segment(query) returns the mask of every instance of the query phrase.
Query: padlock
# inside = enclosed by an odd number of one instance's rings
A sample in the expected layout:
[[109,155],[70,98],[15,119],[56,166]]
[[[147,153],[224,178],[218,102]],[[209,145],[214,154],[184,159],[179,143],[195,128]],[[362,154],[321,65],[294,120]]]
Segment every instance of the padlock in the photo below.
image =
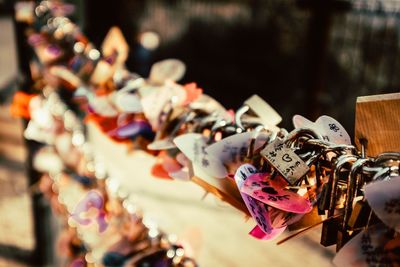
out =
[[[318,161],[316,167],[316,176],[320,178],[318,180],[317,178],[317,183],[318,187],[322,186],[320,196],[317,203],[318,207],[318,214],[321,215],[326,215],[326,212],[329,208],[330,198],[332,186],[332,174],[333,170],[332,166],[328,165],[327,161]],[[324,180],[326,180],[325,176],[327,176],[327,170],[325,169],[330,169],[329,177],[328,181],[324,183]]]
[[325,220],[323,223],[321,234],[321,239],[320,244],[326,247],[329,246],[333,245],[337,243],[337,233],[339,229],[343,217],[342,215],[337,217],[331,218],[329,220]]
[[361,167],[365,166],[367,163],[371,163],[372,161],[371,159],[367,159],[363,158],[358,160],[353,164],[353,165],[351,169],[348,181],[347,196],[345,206],[344,223],[343,221],[342,227],[345,228],[347,227],[350,216],[352,214],[353,206],[353,202],[354,200],[358,195],[361,191],[361,187],[363,186],[362,182],[363,178],[358,179],[358,171],[359,171]]
[[347,227],[348,227],[353,230],[361,229],[365,227],[371,214],[371,209],[367,202],[363,199],[362,199],[358,201],[357,201],[354,206],[347,222]]
[[[343,211],[346,194],[345,192],[347,187],[343,182],[339,180],[336,191],[335,210],[337,213],[335,218],[329,221],[324,222],[322,229],[322,234],[325,238],[324,246],[328,246],[336,244],[341,243],[343,237],[346,238],[346,235],[339,234],[341,231],[341,227],[343,220]],[[329,210],[328,213],[329,215]]]
[[363,199],[356,202],[351,214],[349,220],[347,224],[349,228],[353,231],[361,230],[367,227],[375,225],[379,223],[381,223],[381,221],[372,210],[369,205],[365,199]]
[[[332,245],[336,243],[337,235],[337,231],[338,231],[341,218],[337,217],[335,218],[328,218],[328,220],[324,221],[323,224],[322,228],[320,244],[324,246],[328,246]],[[332,189],[333,180],[334,174],[333,176],[334,171],[332,170],[328,183],[324,184],[323,193],[321,197],[321,199],[319,209],[321,209],[325,214],[325,210],[328,210],[330,205],[330,192]]]
[[[369,225],[373,225],[380,221],[371,209],[368,203],[364,198],[357,201],[353,208],[352,206],[354,198],[361,192],[361,188],[363,187],[365,182],[371,182],[371,176],[376,177],[381,177],[380,173],[382,172],[386,174],[385,168],[382,168],[382,170],[373,170],[372,172],[366,171],[361,172],[360,179],[352,180],[357,184],[350,187],[354,189],[353,198],[348,200],[343,224],[343,228],[346,227],[353,231],[363,229]],[[381,164],[388,154],[384,153],[382,158],[378,158],[378,160],[366,159],[361,159],[356,162],[353,167],[351,171],[351,176],[354,176],[358,169],[367,165],[373,164],[376,165],[378,161]]]
[[352,212],[352,208],[354,199],[357,195],[358,190],[357,186],[360,186],[360,183],[358,183],[358,172],[361,167],[368,163],[373,162],[369,159],[362,158],[355,161],[352,166],[349,174],[347,180],[346,196],[344,206],[344,211],[343,220],[340,229],[338,230],[337,243],[336,251],[338,251],[350,240],[351,236],[350,232],[353,228],[349,227],[348,224],[349,219]]
[[[337,201],[339,181],[339,174],[343,167],[348,164],[357,160],[356,156],[350,155],[341,155],[335,163],[332,168],[331,174],[329,181],[331,183],[331,187],[329,199],[328,220],[324,221],[322,228],[321,239],[320,243],[324,246],[328,246],[333,245],[337,243],[337,233],[340,229],[343,218],[343,215],[335,214]],[[338,210],[339,214],[342,211]]]

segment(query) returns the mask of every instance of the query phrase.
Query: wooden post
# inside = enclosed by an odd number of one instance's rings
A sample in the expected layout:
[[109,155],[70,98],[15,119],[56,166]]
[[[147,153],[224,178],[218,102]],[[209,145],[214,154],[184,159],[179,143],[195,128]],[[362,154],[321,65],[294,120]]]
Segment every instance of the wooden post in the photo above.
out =
[[355,143],[360,150],[361,148],[361,144],[362,140],[366,140],[366,154],[369,156],[375,156],[383,152],[400,152],[400,93],[393,93],[391,94],[387,94],[367,96],[358,97],[356,104],[355,138]]

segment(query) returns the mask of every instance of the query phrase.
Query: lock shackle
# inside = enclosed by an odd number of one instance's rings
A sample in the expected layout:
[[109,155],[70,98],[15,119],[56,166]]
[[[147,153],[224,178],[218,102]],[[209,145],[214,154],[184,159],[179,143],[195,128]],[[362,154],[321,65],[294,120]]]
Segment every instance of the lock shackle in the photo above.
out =
[[330,217],[334,215],[335,208],[336,204],[336,193],[339,181],[339,173],[342,168],[348,164],[352,164],[359,159],[355,156],[353,155],[341,155],[337,160],[333,166],[331,173],[331,177],[330,182],[332,183],[329,206],[328,213],[328,217]]
[[326,156],[328,153],[332,152],[336,154],[338,156],[345,154],[349,151],[350,152],[355,151],[355,147],[351,145],[339,145],[329,142],[325,140],[315,139],[310,139],[306,140],[305,145],[309,145],[315,148],[315,150],[314,155],[313,155],[307,160],[307,164],[309,165],[322,156]]
[[238,109],[235,113],[234,118],[235,125],[243,130],[245,130],[245,128],[242,123],[241,118],[244,114],[250,110],[250,107],[248,105],[244,105]]
[[[190,110],[186,112],[182,112],[176,119],[174,119],[171,121],[165,120],[163,124],[163,127],[161,132],[165,133],[165,131],[169,128],[167,127],[173,126],[172,130],[168,133],[168,137],[171,139],[173,139],[181,128],[182,128],[182,126],[195,118],[196,114],[193,110]],[[171,110],[172,112],[167,116],[170,118],[173,112],[173,107]],[[176,125],[171,125],[172,122],[173,122],[176,121]]]
[[[312,129],[308,128],[297,128],[292,131],[286,135],[285,141],[285,145],[294,149],[294,150],[299,149],[301,149],[307,141],[311,140],[318,139],[322,140],[323,139],[321,135],[320,135]],[[315,151],[310,150],[305,153],[299,155],[300,158],[305,161],[308,166],[312,164],[315,160],[319,158],[319,154]]]
[[367,164],[372,164],[373,160],[370,158],[360,158],[355,161],[352,166],[350,170],[350,173],[347,182],[347,187],[346,198],[344,206],[345,207],[344,212],[344,217],[342,223],[342,230],[346,230],[347,224],[349,220],[352,211],[352,207],[356,192],[357,192],[356,187],[360,186],[357,182],[358,181],[357,176],[359,173],[361,168],[362,168]]
[[308,144],[319,146],[322,150],[322,154],[325,155],[331,152],[336,154],[338,156],[348,154],[355,154],[356,148],[352,145],[339,144],[341,145],[334,144],[323,140],[308,140]]
[[[220,118],[215,121],[215,122],[213,126],[211,127],[210,132],[209,138],[207,143],[209,144],[214,142],[212,142],[218,132],[225,133],[226,133],[229,128],[234,131],[230,131],[236,133],[241,133],[246,131],[247,130],[242,124],[239,118],[239,122],[240,126],[234,121],[235,122],[229,122],[225,119],[224,118]],[[235,121],[236,119],[236,113],[235,115]],[[240,118],[242,114],[238,117]]]
[[[364,166],[362,170],[363,174],[369,177],[373,177],[375,174],[383,169],[383,167],[375,166]],[[372,181],[372,178],[371,179]]]
[[339,144],[332,143],[328,141],[319,139],[310,139],[306,141],[306,144],[310,145],[315,146],[327,152],[331,152],[344,151],[348,150],[351,151],[355,150],[355,147],[353,145]]
[[170,99],[166,102],[165,102],[157,119],[157,122],[158,120],[160,130],[158,131],[156,131],[156,135],[154,140],[160,140],[165,130],[168,126],[168,123],[167,123],[172,115],[173,111],[173,103],[172,99]]
[[[379,171],[378,170],[372,178],[372,181],[383,180],[388,180],[392,179],[389,177],[394,176],[399,176],[399,166],[391,166],[382,168]],[[390,175],[393,174],[395,175]]]
[[197,114],[196,113],[194,110],[189,109],[187,112],[183,112],[181,115],[177,124],[173,129],[170,134],[171,136],[175,136],[177,133],[184,125],[189,123],[195,119]]
[[[276,138],[277,134],[276,132],[270,131],[266,129],[263,127],[257,127],[253,130],[254,134],[253,136],[250,140],[249,146],[248,146],[246,154],[246,158],[249,160],[253,159],[254,155],[259,154],[265,147],[266,146]],[[256,150],[255,149],[255,145],[258,137],[263,134],[267,135],[266,136],[266,140],[264,144]]]
[[380,166],[364,166],[362,170],[363,174],[370,178],[369,182],[380,180],[390,179],[391,176],[399,176],[400,174],[399,168],[398,164],[393,166],[388,166],[384,167]]
[[317,132],[312,129],[308,128],[297,128],[292,131],[287,135],[286,140],[288,146],[295,146],[299,147],[299,144],[298,144],[301,138],[314,139],[316,139],[323,140],[323,139],[322,135],[318,134]]
[[397,163],[397,167],[400,163],[400,153],[396,152],[384,152],[386,153],[379,154],[375,159],[375,165],[378,165],[383,167],[392,166],[394,163],[395,160]]
[[250,110],[250,106],[246,105],[241,106],[235,113],[234,116],[234,121],[233,121],[236,127],[242,129],[240,130],[245,131],[250,129],[254,130],[256,128],[261,127],[265,129],[269,130],[267,126],[262,123],[260,118],[252,116],[252,118],[256,119],[256,118],[260,121],[256,121],[252,122],[248,121],[249,124],[255,124],[256,126],[245,127],[243,124],[243,122],[244,122],[242,118],[244,114],[245,114]]
[[[201,115],[194,119],[193,126],[194,132],[198,132],[201,133],[206,130],[209,130],[211,133],[211,129],[212,127],[219,118],[217,112],[213,112],[204,116],[201,116]],[[199,109],[195,110],[198,111]]]
[[211,126],[209,139],[207,143],[210,144],[214,138],[217,132],[226,133],[228,129],[230,129],[232,133],[241,133],[249,131],[259,131],[268,130],[265,126],[260,123],[256,122],[252,123],[255,125],[250,125],[249,127],[245,127],[242,122],[241,118],[243,114],[247,112],[250,108],[246,105],[244,105],[235,113],[233,122],[228,122],[223,118],[217,119],[212,127]]
[[207,144],[209,144],[213,143],[215,136],[217,132],[221,131],[222,128],[228,125],[228,123],[224,118],[220,118],[215,121],[215,122],[212,126],[210,130],[209,137],[207,141]]
[[279,128],[279,131],[276,133],[278,137],[283,139],[287,139],[287,138],[289,134],[289,132],[284,128]]

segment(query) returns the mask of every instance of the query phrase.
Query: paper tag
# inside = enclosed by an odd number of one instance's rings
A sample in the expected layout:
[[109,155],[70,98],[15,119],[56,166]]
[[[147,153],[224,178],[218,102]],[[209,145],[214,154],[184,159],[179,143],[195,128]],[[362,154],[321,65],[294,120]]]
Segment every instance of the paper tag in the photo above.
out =
[[331,117],[325,115],[320,117],[314,122],[311,121],[300,115],[295,115],[293,118],[293,123],[296,128],[308,128],[313,130],[322,136],[326,141],[331,142],[337,144],[344,144],[351,145],[351,140],[349,135],[342,125],[337,121]]
[[178,105],[183,102],[186,97],[186,94],[184,90],[180,85],[174,84],[168,84],[168,85],[161,87],[157,90],[143,97],[141,102],[142,102],[143,111],[146,117],[150,122],[152,124],[153,128],[157,129],[160,125],[159,117],[163,110],[170,101],[173,107]]
[[301,217],[299,219],[304,216],[304,213],[293,213],[284,211],[276,208],[270,207],[269,210],[270,217],[271,221],[271,225],[276,228],[285,227],[283,226],[288,226],[294,222],[293,218],[297,217]]
[[90,92],[88,88],[84,86],[79,86],[74,92],[74,97],[78,98],[83,97],[85,97],[89,99],[89,96],[87,96],[91,93],[92,94],[94,93]]
[[[105,219],[105,214],[103,209],[104,207],[104,200],[102,196],[95,190],[90,190],[87,194],[77,205],[74,210],[71,216],[75,221],[82,225],[88,225],[95,221],[96,221],[99,227],[99,232],[103,232],[107,229],[108,225]],[[96,218],[82,218],[80,214],[88,212],[92,208],[97,209],[97,213]]]
[[378,181],[370,183],[365,186],[365,196],[369,204],[375,213],[383,223],[399,232],[400,232],[400,178],[398,175],[397,177],[393,177],[389,180]]
[[[270,220],[268,211],[264,204],[249,196],[241,193],[243,199],[246,206],[254,220],[257,222],[257,226],[263,231],[265,235],[259,234],[258,229],[254,229],[249,233],[253,236],[257,238],[266,240],[270,240],[276,237],[284,231],[285,227],[280,228],[276,229],[272,227]],[[239,190],[245,182],[248,177],[257,172],[256,168],[250,164],[242,164],[237,170],[234,177],[237,185]]]
[[351,140],[349,135],[342,125],[339,122],[332,118],[324,115],[324,116],[319,117],[316,121],[317,126],[322,128],[324,133],[325,133],[324,137],[327,137],[327,141],[337,144],[344,144],[351,145]]
[[124,112],[133,113],[138,113],[143,111],[140,98],[139,95],[133,92],[119,92],[119,91],[115,93],[114,98],[114,102],[117,108],[122,111]]
[[264,124],[268,126],[268,125],[275,126],[281,122],[282,121],[282,117],[267,103],[261,98],[257,95],[253,95],[253,96],[246,100],[244,103],[245,104],[261,118]]
[[33,110],[31,110],[31,119],[40,127],[44,129],[50,129],[55,125],[55,121],[49,110],[48,110],[44,107],[40,107],[40,108]]
[[304,117],[300,115],[297,114],[293,116],[292,121],[295,128],[309,128],[314,129],[314,122],[311,121]]
[[349,241],[336,255],[333,261],[333,265],[340,267],[363,266],[395,266],[399,261],[399,255],[397,251],[400,249],[400,238],[394,239],[389,238],[387,234],[389,229],[382,225],[375,225],[377,226],[370,227],[366,230],[358,234]]
[[119,27],[118,27],[113,26],[108,32],[102,44],[102,53],[104,56],[108,56],[112,54],[115,50],[118,54],[116,62],[117,66],[123,64],[126,60],[128,56],[129,51],[129,47]]
[[168,172],[169,176],[174,179],[184,181],[190,181],[190,177],[188,168],[181,168],[183,169],[173,172]]
[[204,111],[210,114],[215,113],[222,116],[227,112],[225,108],[217,101],[213,98],[207,95],[203,94],[202,93],[195,101],[190,103],[190,108],[195,109],[199,109]]
[[110,79],[111,79],[114,73],[115,69],[114,67],[104,60],[100,60],[97,64],[91,76],[90,80],[92,84],[99,84],[101,85],[105,83]]
[[24,137],[29,140],[34,140],[38,142],[44,143],[51,144],[54,142],[54,135],[46,131],[43,131],[35,122],[31,120],[24,131]]
[[252,175],[257,173],[257,170],[253,165],[249,164],[246,163],[246,164],[241,165],[236,171],[234,178],[239,190],[243,187],[244,184],[248,177],[249,177]]
[[118,115],[118,111],[112,106],[109,99],[107,95],[103,96],[96,96],[92,98],[89,98],[89,102],[90,106],[95,112],[96,113],[105,117],[113,117]]
[[203,170],[209,175],[218,178],[225,178],[228,174],[226,168],[219,159],[214,156],[209,154],[206,150],[207,145],[205,137],[200,134],[192,133],[181,135],[174,139],[174,142],[180,151],[185,154],[185,156],[191,160],[193,164],[197,166]]
[[291,191],[284,189],[286,185],[282,183],[283,178],[276,177],[275,180],[271,180],[269,174],[265,173],[257,173],[248,177],[244,184],[240,189],[241,192],[246,194],[268,205],[284,211],[296,213],[307,213],[312,210],[312,206],[310,202],[299,195]]
[[176,81],[180,80],[184,75],[186,70],[186,66],[185,65],[182,61],[175,59],[168,59],[155,63],[152,67],[150,73],[149,78],[152,82],[159,83],[163,84],[166,80]]
[[295,154],[293,150],[285,145],[283,140],[277,138],[263,149],[260,154],[265,157],[271,165],[277,169],[286,179],[290,184],[295,184],[297,180],[304,176],[309,170],[309,168],[297,154]]
[[[142,100],[156,92],[162,89],[164,87],[162,86],[155,86],[151,85],[144,83],[146,84],[141,84],[138,89],[139,93],[139,94],[142,98]],[[143,103],[142,104],[143,106]]]
[[38,171],[44,173],[60,173],[64,168],[65,167],[63,161],[53,149],[49,147],[46,147],[42,149],[37,153],[36,153],[33,159],[33,167]]
[[175,159],[183,166],[189,166],[190,162],[190,160],[183,154],[185,153],[180,152],[176,154]]
[[65,132],[58,135],[55,141],[55,148],[58,154],[62,157],[66,157],[71,151],[73,146],[72,143],[72,134],[68,132]]
[[176,148],[175,144],[173,143],[171,139],[167,138],[166,139],[158,140],[154,141],[147,146],[148,149],[151,150],[166,150]]
[[54,66],[49,69],[50,74],[51,74],[67,82],[73,86],[74,88],[78,88],[80,86],[81,82],[81,81],[78,76],[77,76],[65,67],[61,66]]
[[162,166],[167,173],[171,173],[180,171],[182,168],[182,164],[181,166],[177,160],[176,162],[176,159],[168,155],[168,153],[163,153],[165,154],[159,155]]
[[207,147],[206,150],[207,153],[217,159],[222,163],[228,168],[228,172],[234,173],[237,168],[242,165],[247,155],[248,150],[251,140],[257,135],[255,144],[253,149],[257,149],[263,145],[264,145],[268,138],[268,136],[262,133],[258,133],[253,131],[254,132],[247,132],[230,136],[223,139]]
[[251,140],[255,134],[255,132],[246,132],[244,133],[236,134],[225,138],[211,145],[206,148],[206,152],[214,157],[218,159],[225,164],[236,163],[242,164],[247,154],[247,150]]

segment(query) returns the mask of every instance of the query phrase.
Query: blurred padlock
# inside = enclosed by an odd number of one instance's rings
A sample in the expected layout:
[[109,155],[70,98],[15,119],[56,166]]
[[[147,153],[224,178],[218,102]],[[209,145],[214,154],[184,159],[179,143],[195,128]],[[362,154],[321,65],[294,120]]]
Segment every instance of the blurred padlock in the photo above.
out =
[[319,215],[325,215],[325,210],[327,210],[329,206],[329,199],[330,183],[327,183],[323,184],[323,181],[322,176],[324,172],[323,172],[321,164],[317,161],[316,165],[315,166],[315,173],[317,186],[318,188],[322,187],[320,195],[317,202],[318,212]]

